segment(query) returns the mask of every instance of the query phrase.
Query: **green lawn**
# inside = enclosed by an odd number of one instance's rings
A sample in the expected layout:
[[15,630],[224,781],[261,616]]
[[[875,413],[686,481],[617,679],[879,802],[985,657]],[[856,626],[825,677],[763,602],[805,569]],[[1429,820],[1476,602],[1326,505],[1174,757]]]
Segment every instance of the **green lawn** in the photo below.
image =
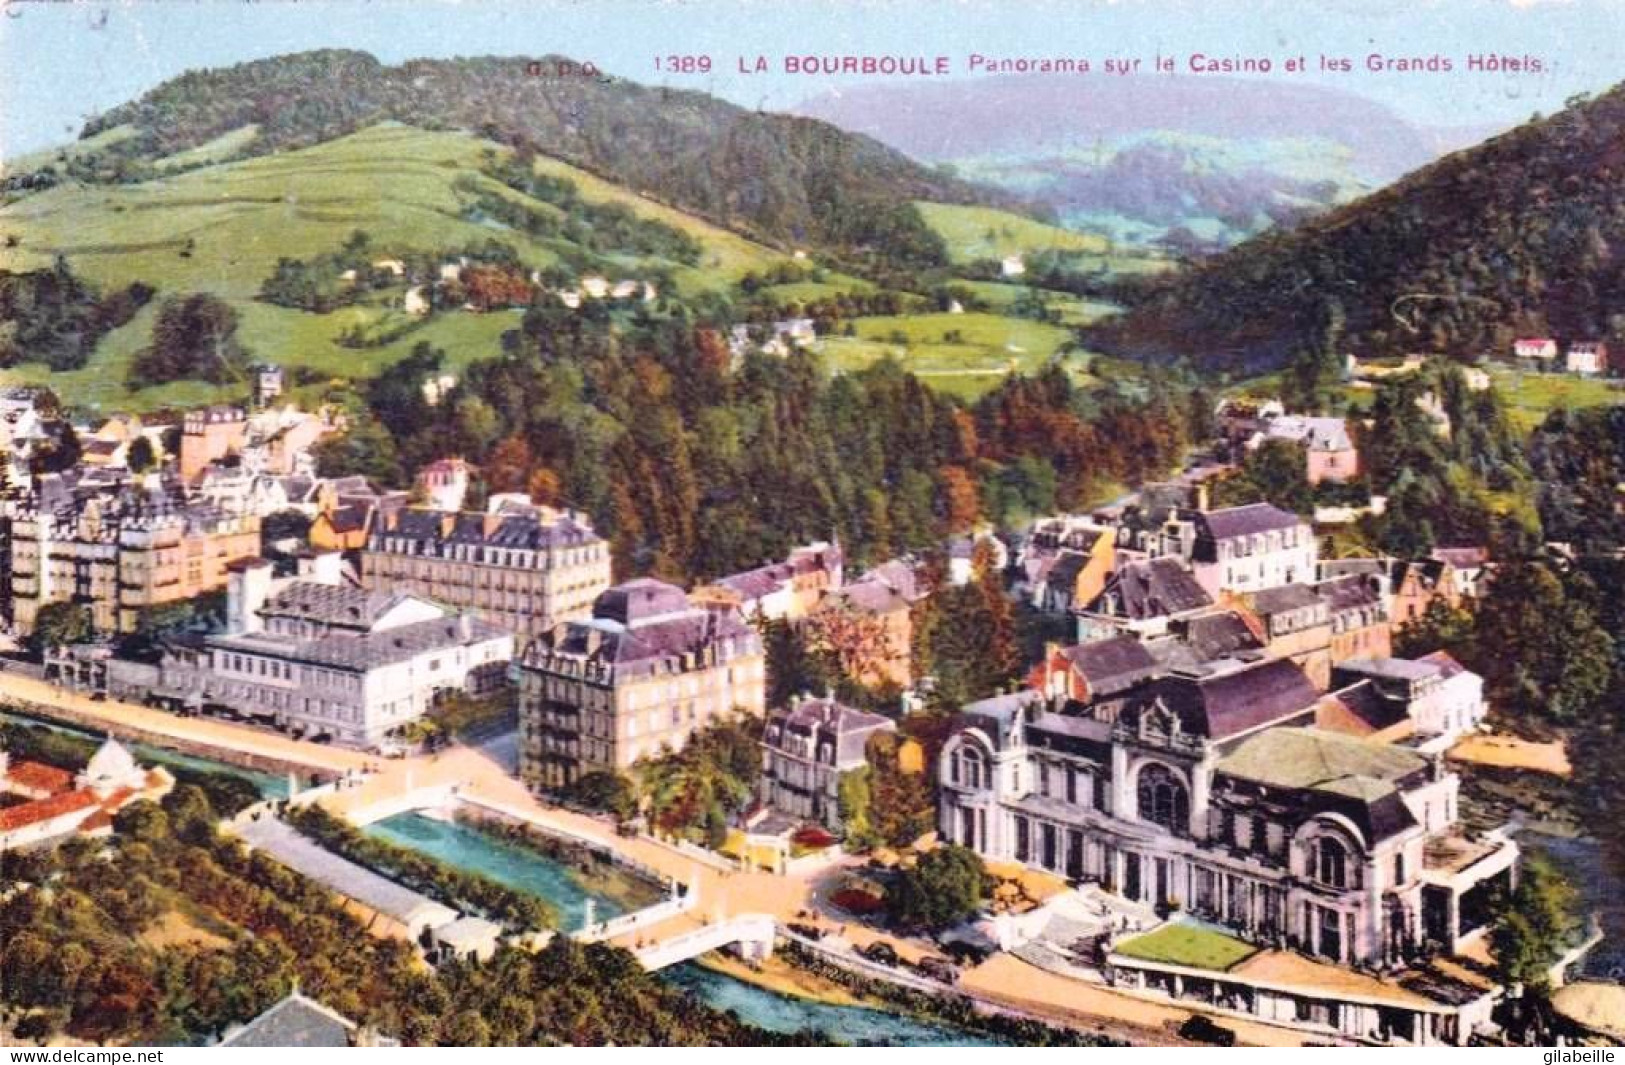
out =
[[[1121,308],[1115,303],[1078,297],[1066,292],[1051,290],[1040,290],[1047,296],[1049,305],[1060,312],[1062,323],[1069,326],[1086,325],[1118,312]],[[1027,286],[1010,283],[956,280],[953,284],[968,288],[995,310],[1002,312],[1011,306],[1029,290]]]
[[[819,341],[818,349],[834,372],[845,372],[858,369],[890,356],[935,388],[971,399],[995,387],[1010,372],[1031,373],[1043,367],[1073,339],[1069,329],[1040,322],[985,313],[933,314],[869,317],[854,320],[856,337],[831,336]],[[1089,383],[1090,354],[1078,351],[1063,356],[1080,383]]]
[[845,293],[869,293],[875,291],[875,284],[864,279],[837,273],[827,273],[822,281],[802,281],[764,287],[760,292],[785,302],[796,301],[811,302],[836,296]]
[[230,131],[204,143],[161,159],[157,164],[160,170],[182,169],[202,164],[216,163],[236,157],[257,138],[260,129],[256,124]]
[[[378,257],[463,247],[494,237],[512,245],[527,262],[538,266],[556,260],[558,247],[510,230],[463,220],[455,180],[477,172],[486,142],[467,133],[426,131],[385,123],[314,147],[198,169],[141,184],[114,186],[63,185],[0,207],[0,234],[20,236],[18,247],[0,249],[0,270],[47,268],[62,253],[75,272],[106,288],[144,280],[165,295],[207,290],[233,303],[242,318],[238,336],[256,359],[316,368],[335,377],[366,377],[397,360],[420,339],[444,346],[454,366],[497,354],[500,334],[518,323],[518,314],[448,312],[385,347],[351,351],[334,342],[346,327],[361,320],[373,325],[400,313],[369,304],[320,316],[264,304],[253,299],[280,257],[306,258],[333,251],[357,228],[370,233]],[[130,323],[104,338],[85,369],[55,375],[32,363],[0,374],[0,384],[48,383],[69,403],[146,410],[165,405],[204,403],[242,392],[186,381],[126,396],[123,383],[130,360],[149,341],[156,306],[149,306]],[[541,158],[537,170],[571,178],[587,201],[625,203],[641,216],[665,222],[693,235],[704,248],[698,267],[673,266],[678,285],[687,291],[730,288],[747,270],[764,270],[789,257],[556,161]],[[194,150],[233,151],[247,140],[241,130]],[[547,209],[490,179],[477,177],[485,190]],[[645,264],[628,257],[618,259],[631,277]]]
[[[422,320],[422,325],[387,345],[364,349],[347,349],[334,342],[340,331],[352,323],[404,320],[400,312],[370,307],[349,307],[324,316],[260,303],[239,304],[243,317],[240,331],[255,358],[276,362],[287,368],[310,367],[332,379],[365,380],[405,356],[419,340],[428,341],[447,352],[447,372],[456,373],[471,362],[496,354],[502,332],[519,326],[521,311],[481,313],[447,312]],[[169,407],[187,407],[244,399],[248,382],[216,386],[199,380],[179,381],[133,392],[127,391],[124,378],[137,351],[149,342],[156,305],[149,305],[132,321],[103,340],[94,363],[80,370],[53,374],[41,364],[25,364],[0,372],[0,384],[41,384],[51,386],[66,402],[94,410],[144,412]]]
[[1561,374],[1527,373],[1511,367],[1498,366],[1491,369],[1492,381],[1503,397],[1516,424],[1524,430],[1531,430],[1542,422],[1549,411],[1561,407],[1577,408],[1625,403],[1625,382]]
[[1109,250],[1109,242],[1100,236],[1067,230],[995,208],[939,204],[920,201],[916,205],[926,222],[947,244],[951,261],[959,263],[1055,250],[1101,254]]
[[1114,949],[1115,953],[1143,960],[1214,971],[1226,971],[1257,952],[1258,948],[1240,939],[1208,927],[1190,922],[1181,921],[1166,924],[1146,934],[1118,943]]
[[76,158],[127,139],[137,132],[134,126],[123,124],[103,131],[95,136],[66,145],[8,157],[0,156],[0,173],[9,174],[33,171],[62,158]]

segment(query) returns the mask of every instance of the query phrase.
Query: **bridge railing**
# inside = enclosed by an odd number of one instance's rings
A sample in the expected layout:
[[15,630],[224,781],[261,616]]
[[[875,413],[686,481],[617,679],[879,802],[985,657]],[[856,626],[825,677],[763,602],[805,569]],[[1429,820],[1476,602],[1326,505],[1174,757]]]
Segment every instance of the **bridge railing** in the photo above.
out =
[[652,926],[671,917],[690,911],[697,905],[697,894],[692,891],[687,891],[675,898],[671,898],[636,911],[585,928],[572,936],[580,942],[591,943],[606,941],[628,932]]
[[772,943],[777,931],[775,918],[767,914],[748,914],[708,925],[672,938],[660,941],[636,952],[637,956],[646,969],[655,970],[693,958],[726,945],[737,943]]

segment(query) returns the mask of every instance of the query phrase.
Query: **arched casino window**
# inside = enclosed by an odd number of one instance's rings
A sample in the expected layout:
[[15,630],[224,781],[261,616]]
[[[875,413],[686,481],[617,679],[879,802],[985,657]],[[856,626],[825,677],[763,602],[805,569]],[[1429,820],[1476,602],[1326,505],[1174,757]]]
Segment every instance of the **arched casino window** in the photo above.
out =
[[985,788],[988,783],[985,772],[986,764],[981,752],[972,747],[966,746],[961,753],[963,772],[963,782],[967,787],[978,789]]
[[1346,887],[1347,867],[1347,853],[1342,844],[1334,838],[1322,836],[1315,843],[1315,878],[1325,885],[1336,887]]
[[1171,770],[1159,764],[1151,764],[1142,769],[1137,779],[1138,813],[1140,820],[1158,824],[1175,833],[1184,834],[1188,832],[1189,812],[1189,798],[1185,786]]

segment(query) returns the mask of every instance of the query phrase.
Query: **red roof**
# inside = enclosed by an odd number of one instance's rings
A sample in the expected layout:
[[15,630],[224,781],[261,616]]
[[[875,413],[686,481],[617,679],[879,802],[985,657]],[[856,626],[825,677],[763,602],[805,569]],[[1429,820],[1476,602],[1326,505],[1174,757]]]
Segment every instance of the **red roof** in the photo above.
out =
[[51,794],[69,790],[72,786],[74,778],[72,773],[62,769],[36,762],[26,761],[13,764],[5,776],[17,787],[35,791],[41,791]]
[[0,810],[0,832],[8,832],[47,821],[71,813],[100,805],[97,796],[89,788],[62,793],[40,800]]
[[79,827],[80,831],[85,833],[94,832],[106,828],[110,828],[113,824],[113,814],[105,809],[101,809],[90,815]]

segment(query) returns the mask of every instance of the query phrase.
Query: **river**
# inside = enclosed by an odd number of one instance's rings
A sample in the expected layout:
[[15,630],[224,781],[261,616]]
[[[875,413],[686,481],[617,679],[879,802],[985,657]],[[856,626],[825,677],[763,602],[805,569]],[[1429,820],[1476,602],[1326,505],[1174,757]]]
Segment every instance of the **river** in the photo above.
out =
[[[817,1030],[854,1044],[927,1046],[994,1045],[989,1040],[956,1027],[863,1007],[829,1005],[812,1000],[782,995],[697,965],[686,964],[662,972],[661,976],[718,1009],[733,1010],[745,1021],[770,1030],[785,1032]],[[530,848],[510,842],[472,825],[436,820],[408,812],[366,827],[367,834],[427,854],[463,869],[483,873],[515,889],[532,892],[551,903],[560,912],[562,928],[577,928],[585,921],[587,900],[593,900],[596,920],[623,912],[615,899],[595,891],[576,871]]]
[[[782,995],[691,963],[666,970],[660,975],[715,1008],[733,1011],[744,1021],[772,1031],[787,1032],[817,1030],[853,1044],[926,1046],[995,1045],[991,1040],[957,1027],[863,1007],[830,1005],[806,999]],[[483,873],[514,888],[535,893],[558,909],[562,928],[577,928],[586,920],[588,899],[592,900],[595,919],[611,918],[624,910],[615,893],[599,891],[573,869],[538,852],[469,825],[435,820],[416,814],[402,814],[367,827],[369,834],[441,859],[460,868]],[[137,743],[125,744],[142,763],[226,773],[253,781],[265,796],[279,798],[288,794],[285,778]],[[0,721],[43,727],[94,741],[100,736],[0,710]]]

